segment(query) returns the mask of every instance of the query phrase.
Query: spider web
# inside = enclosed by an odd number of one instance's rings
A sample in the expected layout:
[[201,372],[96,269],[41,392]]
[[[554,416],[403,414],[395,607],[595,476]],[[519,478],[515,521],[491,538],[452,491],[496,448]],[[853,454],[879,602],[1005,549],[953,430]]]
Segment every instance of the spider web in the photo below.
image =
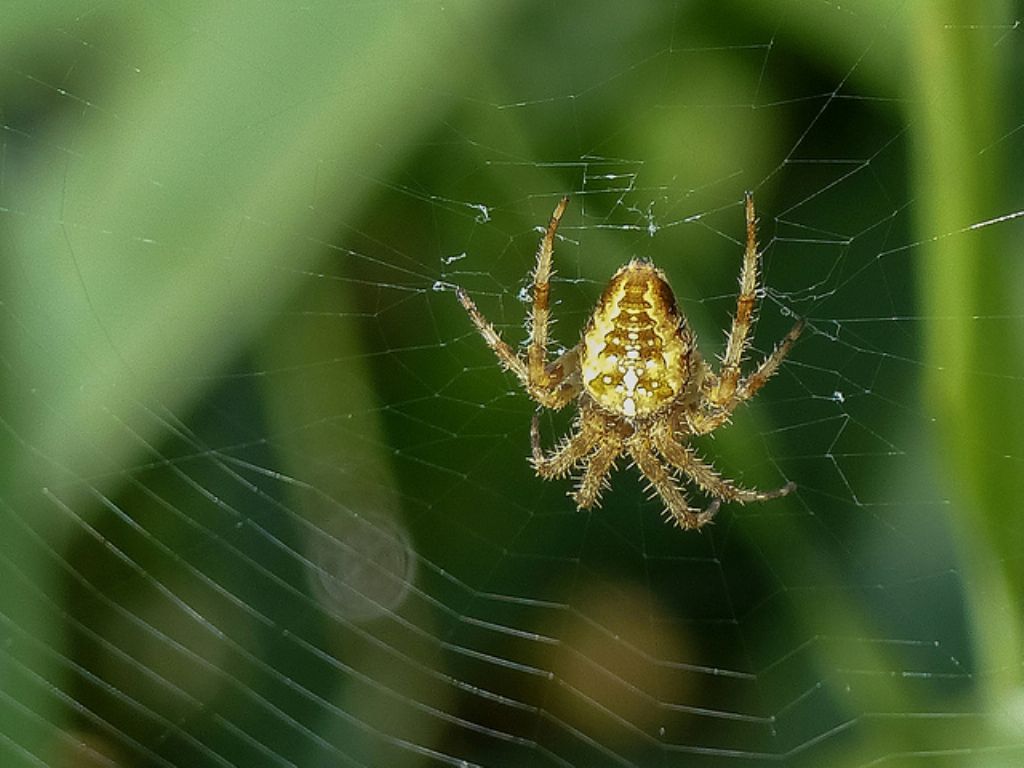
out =
[[[1019,93],[996,87],[1022,56],[1022,34],[1011,7],[817,2],[564,6],[399,0],[280,8],[227,2],[214,9],[108,3],[6,9],[0,40],[0,216],[3,395],[0,399],[0,763],[5,766],[612,765],[1017,765],[1023,756],[1018,481],[1024,455],[1020,365],[1020,181],[1006,173],[1024,151]],[[761,300],[748,369],[802,316],[809,325],[777,376],[725,427],[696,445],[728,477],[766,490],[794,480],[796,494],[759,505],[724,505],[709,529],[684,533],[666,524],[636,472],[620,460],[600,509],[579,513],[565,494],[572,482],[538,480],[526,461],[533,405],[487,349],[452,294],[462,285],[511,344],[524,341],[534,249],[557,198],[572,196],[555,249],[553,352],[573,345],[609,275],[630,257],[649,257],[666,271],[706,358],[721,354],[737,292],[745,188],[754,190],[764,254]],[[936,48],[972,55],[959,91],[922,63]],[[571,409],[541,417],[547,446],[571,428]],[[986,303],[963,304],[955,288],[986,285]],[[965,411],[946,407],[965,386],[975,393]]]

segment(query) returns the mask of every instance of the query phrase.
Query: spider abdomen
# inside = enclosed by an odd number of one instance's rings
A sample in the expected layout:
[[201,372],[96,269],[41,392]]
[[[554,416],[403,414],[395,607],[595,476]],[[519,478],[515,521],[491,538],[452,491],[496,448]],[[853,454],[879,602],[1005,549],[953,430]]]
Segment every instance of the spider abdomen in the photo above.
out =
[[581,347],[581,369],[583,386],[596,403],[607,410],[630,419],[651,415],[677,399],[687,384],[691,341],[684,328],[673,293],[662,272],[649,263],[634,260],[625,265],[613,276],[598,303],[584,332]]

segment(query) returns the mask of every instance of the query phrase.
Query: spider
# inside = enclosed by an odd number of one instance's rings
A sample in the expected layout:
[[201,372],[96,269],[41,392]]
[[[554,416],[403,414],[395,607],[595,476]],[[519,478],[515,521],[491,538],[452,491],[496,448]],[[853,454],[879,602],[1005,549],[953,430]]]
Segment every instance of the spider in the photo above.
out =
[[[568,198],[559,200],[539,246],[532,278],[532,307],[525,358],[510,347],[462,288],[455,287],[457,296],[476,328],[504,368],[515,374],[530,397],[542,408],[557,410],[576,400],[578,408],[572,432],[548,453],[541,447],[538,412],[531,423],[532,465],[540,478],[561,478],[581,468],[576,487],[570,494],[580,510],[596,507],[618,458],[625,453],[664,503],[667,513],[681,529],[698,529],[711,521],[722,501],[746,504],[784,496],[796,488],[792,482],[771,491],[743,488],[721,474],[688,444],[691,437],[709,434],[730,421],[733,410],[752,397],[775,373],[805,326],[801,319],[753,372],[743,378],[740,371],[754,318],[759,263],[753,195],[745,193],[746,244],[740,276],[740,292],[721,365],[717,373],[702,359],[693,331],[680,311],[664,273],[646,260],[632,259],[614,274],[597,303],[578,344],[549,363],[547,353],[553,245]],[[706,509],[692,508],[679,484],[683,477],[714,499]]]

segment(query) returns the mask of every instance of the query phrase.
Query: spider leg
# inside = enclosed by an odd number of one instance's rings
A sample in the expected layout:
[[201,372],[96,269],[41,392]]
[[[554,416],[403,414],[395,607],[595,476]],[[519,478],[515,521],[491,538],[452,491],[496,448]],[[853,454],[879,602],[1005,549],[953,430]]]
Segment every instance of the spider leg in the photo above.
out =
[[728,422],[735,408],[753,396],[777,371],[805,326],[805,322],[802,318],[791,329],[783,339],[752,373],[734,386],[731,395],[724,400],[716,400],[716,391],[720,397],[723,391],[720,387],[712,386],[712,393],[709,397],[710,408],[690,417],[688,426],[692,433],[700,435],[709,433]]
[[546,374],[548,378],[548,384],[543,387],[530,387],[529,390],[534,399],[545,407],[554,410],[560,409],[575,399],[582,389],[582,381],[579,371],[579,350],[578,346],[565,352],[546,367]]
[[489,321],[480,312],[475,303],[461,287],[456,287],[456,296],[470,317],[477,330],[490,348],[495,354],[504,368],[513,372],[525,387],[530,383],[527,368],[523,361],[509,345],[502,339],[497,331]]
[[576,432],[563,440],[558,447],[549,454],[545,454],[540,441],[539,414],[535,413],[532,418],[531,431],[532,463],[538,475],[546,480],[567,475],[594,447],[600,438],[600,431],[591,416],[582,410],[575,426]]
[[750,398],[775,374],[805,326],[805,321],[800,318],[768,357],[759,365],[757,369],[744,379],[738,388],[737,397],[739,402]]
[[576,490],[570,493],[580,510],[589,509],[599,505],[601,492],[607,485],[607,477],[613,468],[615,461],[622,452],[622,441],[613,437],[607,437],[601,439],[595,452],[591,455],[584,471],[580,478]]
[[701,528],[712,520],[719,506],[719,502],[715,501],[704,512],[692,507],[670,473],[653,452],[649,443],[644,439],[635,439],[628,442],[627,449],[635,464],[667,506],[667,512],[672,515],[677,525],[684,530]]
[[695,482],[705,492],[726,502],[737,502],[742,504],[767,500],[787,495],[797,486],[791,482],[776,490],[766,491],[744,488],[725,478],[710,464],[701,459],[690,446],[682,444],[673,438],[670,430],[658,430],[654,437],[654,444],[658,451],[670,464]]
[[568,197],[563,197],[555,207],[545,233],[538,248],[535,267],[532,279],[532,291],[533,301],[529,343],[527,351],[527,360],[530,383],[535,387],[547,388],[550,384],[549,372],[546,367],[546,359],[548,336],[548,325],[550,310],[550,281],[552,274],[552,262],[554,239],[562,216],[568,203]]
[[717,402],[727,402],[732,396],[739,379],[742,360],[749,345],[749,333],[755,319],[755,308],[760,255],[757,248],[755,211],[752,193],[748,191],[744,193],[746,226],[746,242],[740,277],[740,291],[737,301],[737,307],[727,339],[727,344],[718,379],[712,393],[712,398]]
[[803,329],[803,320],[797,323],[769,356],[746,379],[740,380],[740,366],[749,346],[750,331],[754,322],[760,255],[757,246],[755,210],[752,193],[748,191],[744,193],[746,228],[746,242],[740,278],[740,292],[719,374],[710,374],[705,382],[709,407],[690,419],[690,430],[697,434],[707,434],[728,421],[737,406],[754,395],[776,371]]
[[537,251],[537,261],[532,278],[533,305],[529,325],[529,340],[525,360],[503,340],[495,328],[480,312],[475,303],[461,287],[456,287],[456,295],[477,329],[504,368],[513,372],[533,399],[545,407],[557,409],[563,407],[579,392],[581,384],[578,380],[578,354],[575,347],[550,364],[546,362],[550,308],[550,285],[554,239],[560,221],[569,200],[564,196],[556,206]]
[[513,372],[533,399],[545,407],[558,410],[571,402],[583,386],[578,374],[578,348],[572,348],[544,368],[544,382],[538,384],[524,361],[501,337],[495,328],[480,312],[475,303],[461,287],[456,287],[456,295],[477,329],[504,368]]

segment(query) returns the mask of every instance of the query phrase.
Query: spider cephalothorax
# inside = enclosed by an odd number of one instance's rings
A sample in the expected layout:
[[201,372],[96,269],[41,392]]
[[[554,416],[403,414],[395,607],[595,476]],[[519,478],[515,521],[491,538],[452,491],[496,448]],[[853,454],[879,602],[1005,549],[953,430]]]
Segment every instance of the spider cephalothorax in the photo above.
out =
[[[554,479],[582,468],[573,497],[581,510],[595,506],[618,457],[626,453],[664,502],[674,521],[682,528],[699,528],[711,520],[722,500],[743,503],[766,500],[787,494],[795,487],[791,482],[772,492],[744,488],[725,478],[688,445],[689,437],[707,434],[728,422],[736,406],[752,397],[775,372],[804,327],[800,320],[752,374],[741,378],[739,368],[748,347],[756,297],[758,261],[753,195],[745,194],[746,246],[740,280],[741,289],[720,370],[716,374],[703,359],[664,274],[647,261],[633,260],[618,270],[609,282],[583,332],[581,341],[554,361],[547,362],[549,294],[554,238],[568,199],[563,198],[556,207],[539,248],[533,278],[533,310],[525,359],[506,344],[464,291],[457,289],[458,298],[500,362],[517,376],[532,399],[545,408],[558,409],[577,399],[578,409],[573,432],[548,454],[540,446],[538,418],[535,413],[531,430],[532,462],[539,476]],[[715,500],[704,510],[691,507],[677,481],[681,475]]]

